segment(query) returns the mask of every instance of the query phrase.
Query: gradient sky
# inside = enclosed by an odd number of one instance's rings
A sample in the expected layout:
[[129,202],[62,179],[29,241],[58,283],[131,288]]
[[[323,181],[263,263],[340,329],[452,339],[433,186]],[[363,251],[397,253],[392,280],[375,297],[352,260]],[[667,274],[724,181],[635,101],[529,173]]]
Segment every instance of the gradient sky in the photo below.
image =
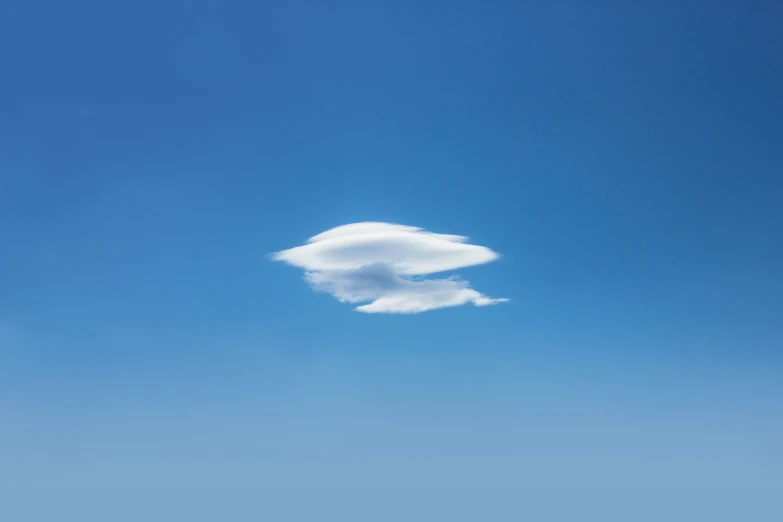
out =
[[[537,1],[249,2],[142,0],[131,2],[30,0],[0,6],[0,519],[12,521],[251,520],[732,520],[783,520],[783,45],[783,6],[774,1],[592,2]],[[337,225],[380,220],[465,236],[502,254],[493,264],[459,270],[480,291],[512,301],[479,309],[471,305],[410,315],[366,315],[306,287],[300,271],[266,257]]]

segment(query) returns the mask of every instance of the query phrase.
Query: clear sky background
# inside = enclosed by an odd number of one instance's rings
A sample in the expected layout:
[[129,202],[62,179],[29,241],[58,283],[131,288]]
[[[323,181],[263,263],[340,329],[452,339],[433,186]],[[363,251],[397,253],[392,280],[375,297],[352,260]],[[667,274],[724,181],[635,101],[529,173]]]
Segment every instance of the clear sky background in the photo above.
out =
[[[0,518],[10,520],[521,520],[782,520],[783,467],[783,4],[772,1],[727,2],[446,1],[132,2],[29,0],[0,6]],[[480,291],[512,301],[479,309],[471,305],[410,315],[366,315],[306,287],[300,271],[266,257],[336,225],[380,220],[465,236],[502,254],[498,262],[459,271]]]

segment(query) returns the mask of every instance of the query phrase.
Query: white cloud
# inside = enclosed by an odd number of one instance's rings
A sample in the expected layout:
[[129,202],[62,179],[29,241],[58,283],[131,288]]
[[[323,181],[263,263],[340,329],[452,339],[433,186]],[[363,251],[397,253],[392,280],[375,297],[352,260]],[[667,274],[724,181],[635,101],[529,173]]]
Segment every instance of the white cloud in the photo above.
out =
[[469,283],[454,277],[442,279],[422,279],[421,276],[490,262],[498,258],[498,254],[485,247],[466,243],[467,237],[432,233],[416,227],[376,222],[365,222],[339,226],[312,237],[304,245],[272,254],[273,259],[304,269],[306,279],[316,291],[327,292],[342,302],[357,303],[370,302],[359,306],[355,310],[367,313],[414,313],[471,303],[480,307],[508,300],[488,297],[469,287]]

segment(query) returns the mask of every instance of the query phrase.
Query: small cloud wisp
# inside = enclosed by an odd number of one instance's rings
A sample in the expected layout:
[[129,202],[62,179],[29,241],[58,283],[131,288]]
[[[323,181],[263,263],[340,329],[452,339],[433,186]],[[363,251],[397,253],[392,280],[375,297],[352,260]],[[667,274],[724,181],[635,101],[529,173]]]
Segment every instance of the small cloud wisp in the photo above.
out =
[[485,247],[466,243],[468,237],[433,233],[417,227],[377,222],[366,222],[339,226],[310,238],[305,245],[274,253],[271,258],[304,269],[306,281],[317,291],[329,293],[341,302],[356,303],[368,302],[357,307],[357,311],[368,313],[415,313],[472,303],[478,307],[504,302],[509,299],[491,298],[471,288],[468,282],[454,277],[439,279],[423,279],[426,275],[495,261],[500,255]]

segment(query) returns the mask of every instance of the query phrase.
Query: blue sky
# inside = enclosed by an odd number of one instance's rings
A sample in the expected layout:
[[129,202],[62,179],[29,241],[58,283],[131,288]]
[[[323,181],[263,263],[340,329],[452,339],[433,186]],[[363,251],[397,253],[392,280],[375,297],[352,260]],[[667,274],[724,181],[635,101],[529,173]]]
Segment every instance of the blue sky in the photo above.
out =
[[[494,518],[649,520],[779,520],[783,475],[783,319],[783,132],[781,7],[771,2],[590,3],[586,2],[172,2],[42,1],[0,7],[0,459],[0,497],[12,520],[50,520],[53,513],[82,513],[96,487],[107,491],[85,516],[101,520],[131,497],[148,499],[120,515],[131,519],[191,488],[207,492],[189,505],[193,521],[215,510],[253,521],[265,512],[253,495],[267,495],[276,519],[307,520],[353,506],[348,517],[435,518],[441,505],[454,521],[491,513]],[[436,233],[463,235],[501,255],[495,262],[456,271],[482,293],[511,300],[493,307],[458,306],[410,315],[365,314],[307,286],[299,270],[267,257],[334,227],[368,221],[417,226]],[[397,497],[403,506],[369,515]]]

